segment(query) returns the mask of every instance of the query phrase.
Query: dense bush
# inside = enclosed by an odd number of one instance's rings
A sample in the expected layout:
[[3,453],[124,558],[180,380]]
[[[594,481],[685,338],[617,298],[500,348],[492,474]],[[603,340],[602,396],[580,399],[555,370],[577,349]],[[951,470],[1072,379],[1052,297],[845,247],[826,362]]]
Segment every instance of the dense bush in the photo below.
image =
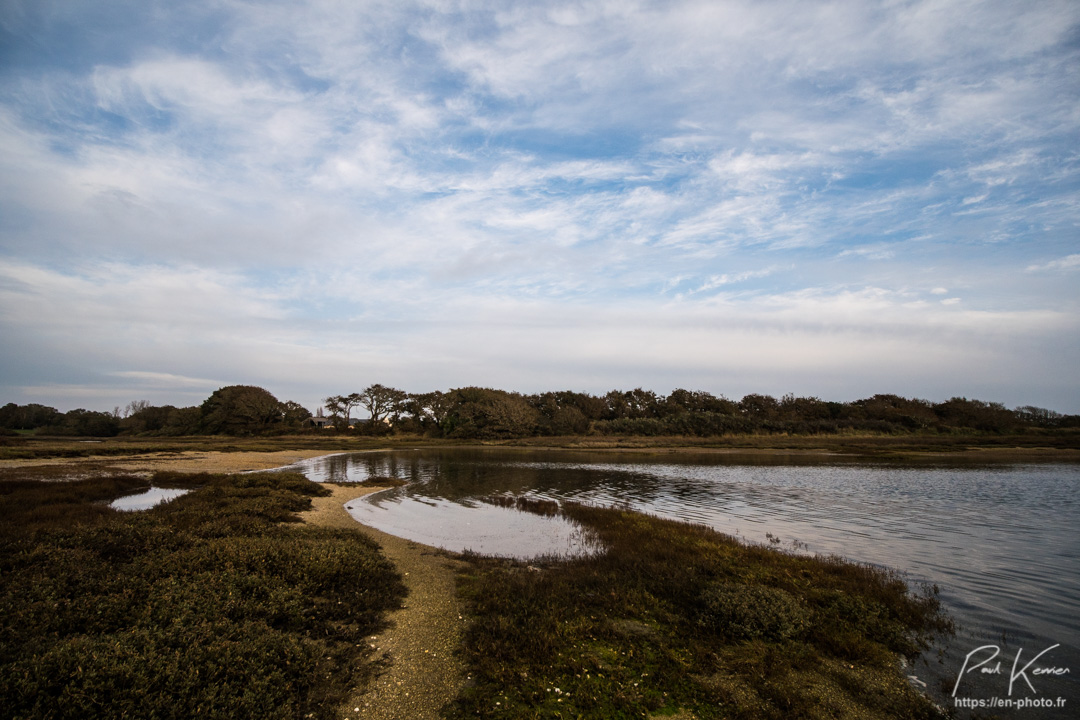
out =
[[354,533],[297,526],[295,512],[308,506],[310,497],[325,491],[297,474],[260,474],[236,476],[157,476],[156,485],[199,485],[199,490],[145,513],[118,513],[103,502],[146,487],[146,480],[119,476],[65,484],[26,482],[0,484],[0,513],[6,518],[0,534],[0,696],[6,718],[231,717],[287,718],[330,717],[347,692],[372,672],[366,637],[380,627],[383,611],[399,606],[404,590],[399,577],[371,542]]
[[713,582],[704,587],[700,597],[701,609],[698,616],[701,626],[716,634],[736,641],[755,640],[783,641],[801,636],[809,625],[810,614],[794,596],[781,589],[765,586],[746,585],[741,583]]

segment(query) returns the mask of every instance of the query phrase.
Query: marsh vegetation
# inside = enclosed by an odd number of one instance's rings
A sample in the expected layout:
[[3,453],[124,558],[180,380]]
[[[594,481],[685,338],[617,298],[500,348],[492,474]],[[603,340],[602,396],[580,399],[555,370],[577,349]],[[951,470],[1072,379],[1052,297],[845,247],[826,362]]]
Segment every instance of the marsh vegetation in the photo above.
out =
[[188,717],[335,718],[343,696],[375,671],[367,638],[382,626],[385,610],[399,606],[405,590],[396,571],[371,542],[356,533],[300,526],[295,515],[326,490],[293,473],[228,476],[158,474],[154,486],[196,488],[193,492],[142,513],[118,512],[107,506],[114,498],[147,488],[145,478],[107,477],[70,483],[0,482],[0,618],[0,698],[8,718]]
[[463,646],[475,684],[464,691],[448,717],[557,718],[629,718],[688,711],[698,718],[939,718],[940,710],[910,685],[899,665],[901,658],[913,658],[935,634],[951,632],[951,622],[941,611],[933,588],[912,592],[900,577],[886,570],[830,558],[809,558],[744,544],[707,528],[618,510],[568,504],[562,511],[597,534],[607,553],[556,562],[531,564],[477,557],[460,583],[473,615]]
[[[379,670],[368,642],[406,593],[396,571],[360,533],[300,525],[296,515],[327,490],[293,472],[236,475],[158,473],[151,478],[111,475],[76,482],[0,481],[0,698],[11,717],[186,717],[203,714],[233,717],[340,717],[341,702]],[[544,515],[559,514],[587,529],[605,551],[578,557],[522,562],[469,554],[458,585],[467,607],[461,652],[471,680],[445,714],[451,717],[641,717],[686,711],[700,718],[911,718],[939,716],[938,709],[909,683],[899,663],[915,658],[935,635],[952,631],[933,588],[913,588],[887,569],[749,545],[705,527],[627,511],[492,495],[486,502]],[[108,502],[152,485],[192,491],[144,513],[119,513]],[[238,446],[268,443],[254,438]]]

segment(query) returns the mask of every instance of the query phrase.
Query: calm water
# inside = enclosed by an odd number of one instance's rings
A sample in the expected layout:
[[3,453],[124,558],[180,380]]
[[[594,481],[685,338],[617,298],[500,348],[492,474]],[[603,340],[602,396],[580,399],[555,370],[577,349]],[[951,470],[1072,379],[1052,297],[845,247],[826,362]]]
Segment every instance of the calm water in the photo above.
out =
[[124,511],[140,511],[147,510],[161,503],[183,495],[191,491],[184,489],[170,489],[153,487],[144,492],[118,498],[109,504],[114,509]]
[[[382,477],[404,479],[410,484],[352,502],[350,511],[358,520],[395,534],[453,550],[467,549],[521,557],[554,553],[571,554],[589,549],[588,538],[571,525],[477,502],[485,495],[512,495],[620,506],[704,524],[752,542],[767,543],[798,552],[836,555],[903,571],[912,583],[936,584],[946,608],[961,627],[956,636],[908,671],[942,697],[950,695],[968,654],[982,646],[996,646],[999,655],[981,669],[999,668],[999,673],[965,672],[955,696],[991,702],[994,697],[1016,701],[1065,703],[1064,707],[995,711],[1005,717],[1068,718],[1078,717],[1077,675],[1080,669],[1080,465],[1039,465],[955,467],[841,463],[817,459],[794,461],[709,455],[620,456],[569,452],[444,450],[341,455],[307,461],[298,465],[311,479],[364,482]],[[1009,695],[1010,677],[1039,653],[1057,643],[1022,677],[1017,675]],[[1069,669],[1059,676],[1033,675],[1036,667]],[[972,655],[967,668],[992,655],[993,647]]]

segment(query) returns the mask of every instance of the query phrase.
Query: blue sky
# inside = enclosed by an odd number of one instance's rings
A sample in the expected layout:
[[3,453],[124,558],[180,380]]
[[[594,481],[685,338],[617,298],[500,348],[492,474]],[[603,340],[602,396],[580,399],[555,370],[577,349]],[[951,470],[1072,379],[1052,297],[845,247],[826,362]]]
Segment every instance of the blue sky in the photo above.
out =
[[416,392],[473,384],[518,391],[700,388],[736,399],[751,391],[851,400],[883,391],[940,401],[955,395],[1080,413],[1080,3],[1063,2],[488,2],[480,1],[80,2],[2,0],[0,21],[0,401],[108,409],[138,399],[182,405],[198,403],[223,384],[256,384],[306,405],[377,382]]

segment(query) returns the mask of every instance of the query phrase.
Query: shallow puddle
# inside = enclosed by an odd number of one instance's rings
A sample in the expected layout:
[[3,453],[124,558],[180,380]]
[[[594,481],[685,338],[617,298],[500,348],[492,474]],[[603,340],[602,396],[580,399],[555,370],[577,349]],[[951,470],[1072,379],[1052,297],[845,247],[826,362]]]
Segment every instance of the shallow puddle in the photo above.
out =
[[142,511],[147,510],[157,505],[188,493],[189,489],[177,489],[157,488],[153,487],[142,493],[121,497],[109,504],[112,509],[123,511]]
[[381,493],[352,501],[345,507],[350,515],[359,522],[387,533],[454,552],[471,551],[480,554],[527,560],[545,557],[569,558],[594,554],[601,548],[586,530],[565,518],[557,516],[544,516],[476,501],[457,502],[441,499],[415,498],[388,491],[383,498]]

